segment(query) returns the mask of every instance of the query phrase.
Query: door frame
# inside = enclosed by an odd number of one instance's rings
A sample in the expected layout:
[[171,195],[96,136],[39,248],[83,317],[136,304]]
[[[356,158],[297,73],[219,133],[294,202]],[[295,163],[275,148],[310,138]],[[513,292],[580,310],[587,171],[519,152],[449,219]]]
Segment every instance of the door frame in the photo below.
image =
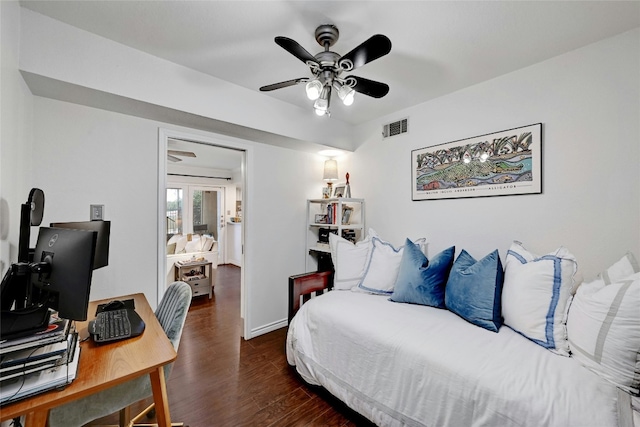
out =
[[157,260],[157,304],[159,304],[166,289],[166,235],[165,231],[166,211],[167,160],[168,139],[174,138],[217,147],[242,151],[243,155],[241,171],[243,219],[241,223],[241,244],[242,248],[241,255],[242,259],[240,277],[241,284],[240,313],[242,324],[242,336],[246,339],[252,338],[250,327],[250,316],[251,286],[245,282],[245,277],[251,277],[251,268],[248,255],[250,243],[247,227],[251,217],[251,206],[249,198],[250,192],[248,186],[250,179],[253,154],[253,149],[249,142],[235,138],[222,135],[215,135],[215,137],[163,128],[158,128],[158,150],[157,213]]

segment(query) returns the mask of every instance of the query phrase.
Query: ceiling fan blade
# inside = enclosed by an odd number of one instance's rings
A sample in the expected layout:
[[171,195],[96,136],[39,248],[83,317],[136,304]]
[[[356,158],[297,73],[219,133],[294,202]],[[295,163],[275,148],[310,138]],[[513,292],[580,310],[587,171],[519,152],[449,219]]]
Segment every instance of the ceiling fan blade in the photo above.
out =
[[383,35],[377,34],[367,40],[339,59],[338,62],[339,67],[345,71],[350,71],[364,65],[389,53],[391,49],[391,42],[389,38]]
[[279,36],[275,38],[275,42],[280,46],[299,59],[306,64],[309,62],[311,62],[319,66],[314,56],[312,55],[306,50],[297,42],[291,39],[286,37]]
[[[380,98],[385,96],[389,91],[389,86],[383,83],[356,76],[349,76],[345,79],[349,85],[357,92],[376,98]],[[354,85],[351,84],[351,80],[355,81]]]
[[277,83],[269,85],[264,86],[260,88],[260,91],[271,91],[273,90],[291,86],[301,83],[307,82],[310,79],[306,78],[296,78],[298,79],[294,79]]
[[168,155],[175,156],[191,157],[195,158],[196,156],[196,154],[192,152],[187,151],[173,150],[167,150]]
[[172,162],[180,162],[183,160],[179,158],[169,154],[167,154],[167,160],[171,161]]

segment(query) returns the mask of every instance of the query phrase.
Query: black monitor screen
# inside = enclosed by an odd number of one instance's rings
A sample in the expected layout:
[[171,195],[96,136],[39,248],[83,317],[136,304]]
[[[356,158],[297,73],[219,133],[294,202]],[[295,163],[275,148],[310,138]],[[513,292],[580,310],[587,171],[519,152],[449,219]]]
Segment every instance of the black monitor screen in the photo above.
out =
[[108,265],[110,234],[110,221],[86,221],[84,222],[75,222],[53,223],[49,226],[56,228],[63,228],[94,231],[98,232],[94,262],[94,270]]
[[32,275],[32,284],[43,290],[48,299],[46,305],[59,312],[59,317],[75,320],[87,320],[87,315],[97,237],[97,232],[83,230],[41,227],[39,233],[34,255],[34,263],[40,263],[42,272]]

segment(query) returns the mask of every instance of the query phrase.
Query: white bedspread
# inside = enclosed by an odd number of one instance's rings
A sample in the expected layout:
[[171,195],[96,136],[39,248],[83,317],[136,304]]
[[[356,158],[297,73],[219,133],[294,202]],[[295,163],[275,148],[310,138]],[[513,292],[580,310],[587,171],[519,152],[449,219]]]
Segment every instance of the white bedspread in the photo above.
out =
[[449,311],[422,306],[394,303],[384,297],[345,291],[332,291],[305,303],[290,324],[287,341],[287,359],[307,382],[324,387],[351,407],[380,426],[557,426],[596,427],[633,425],[630,401],[630,396],[586,369],[573,359],[557,355],[533,343],[503,325],[497,334],[468,323]]

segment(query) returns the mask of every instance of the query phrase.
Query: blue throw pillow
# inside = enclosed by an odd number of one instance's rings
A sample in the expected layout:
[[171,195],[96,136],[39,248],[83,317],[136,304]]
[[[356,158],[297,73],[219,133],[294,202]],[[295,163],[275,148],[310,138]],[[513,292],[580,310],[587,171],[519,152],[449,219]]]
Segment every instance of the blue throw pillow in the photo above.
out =
[[399,273],[390,300],[396,302],[411,303],[431,306],[439,308],[445,308],[445,287],[453,261],[456,247],[451,247],[436,255],[429,261],[420,248],[407,239],[401,261]]
[[445,304],[448,309],[471,323],[497,333],[502,324],[501,309],[501,297],[504,273],[497,249],[479,261],[477,261],[463,249],[453,264],[446,287],[445,296]]

